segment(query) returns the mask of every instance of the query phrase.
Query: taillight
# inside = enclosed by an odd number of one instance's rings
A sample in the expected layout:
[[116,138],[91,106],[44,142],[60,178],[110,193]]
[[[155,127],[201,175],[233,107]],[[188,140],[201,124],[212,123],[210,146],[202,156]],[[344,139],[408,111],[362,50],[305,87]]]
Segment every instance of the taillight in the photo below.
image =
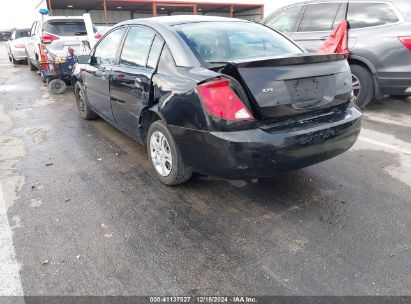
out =
[[103,36],[101,33],[97,33],[96,35],[95,33],[95,39],[98,40]]
[[407,36],[403,37],[399,37],[400,40],[405,46],[406,47],[410,50],[411,50],[411,36]]
[[197,91],[203,103],[205,110],[212,116],[219,119],[231,121],[249,121],[254,119],[252,115],[237,95],[230,86],[230,80],[223,78],[218,78],[197,86]]
[[50,43],[55,40],[61,39],[59,37],[48,33],[44,33],[42,37],[41,38],[42,43],[46,43],[44,44]]
[[23,44],[15,44],[14,47],[17,48],[25,48],[25,45]]

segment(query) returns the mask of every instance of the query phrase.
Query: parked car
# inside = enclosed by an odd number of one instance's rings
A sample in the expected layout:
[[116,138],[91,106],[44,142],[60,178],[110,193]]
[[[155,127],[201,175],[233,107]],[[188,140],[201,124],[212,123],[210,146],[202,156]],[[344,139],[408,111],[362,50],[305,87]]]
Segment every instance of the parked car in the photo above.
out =
[[347,16],[350,25],[349,36],[349,49],[351,54],[348,59],[352,70],[354,89],[358,105],[363,108],[375,97],[381,97],[385,95],[393,95],[405,98],[411,95],[411,1],[407,0],[332,0],[328,2],[309,1],[295,4],[284,7],[270,15],[262,23],[285,34],[310,51],[317,51],[333,28],[339,24]]
[[9,40],[11,35],[11,31],[7,30],[0,30],[0,42],[4,41],[2,42],[4,42]]
[[183,183],[189,179],[193,171],[233,179],[257,178],[274,175],[280,171],[300,168],[320,162],[340,154],[350,148],[356,140],[360,130],[361,112],[353,105],[351,75],[345,55],[309,54],[281,34],[260,24],[237,19],[201,16],[171,16],[132,20],[120,23],[102,37],[89,55],[79,56],[72,80],[79,114],[84,119],[93,119],[98,115],[136,140],[146,145],[150,161],[159,180],[168,185]]
[[[52,16],[54,17],[44,16],[44,23],[41,19],[34,22],[31,28],[30,37],[26,43],[26,50],[29,66],[32,71],[39,69],[39,62],[41,58],[40,49],[40,45],[42,44],[46,45],[48,52],[52,53],[54,57],[60,57],[65,58],[68,53],[69,48],[74,50],[75,53],[81,53],[82,45],[82,41],[87,39],[87,33],[83,17],[74,17]],[[96,27],[93,32],[97,32]]]
[[9,41],[7,41],[6,47],[7,49],[9,61],[13,63],[14,64],[18,63],[27,59],[25,49],[25,41],[30,34],[30,29],[14,29],[10,37]]

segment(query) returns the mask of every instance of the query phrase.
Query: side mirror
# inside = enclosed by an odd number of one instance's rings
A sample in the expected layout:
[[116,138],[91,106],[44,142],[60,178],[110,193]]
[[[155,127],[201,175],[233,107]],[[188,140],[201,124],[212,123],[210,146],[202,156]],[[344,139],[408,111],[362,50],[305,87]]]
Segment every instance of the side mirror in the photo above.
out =
[[79,55],[77,58],[77,62],[80,64],[90,64],[91,62],[91,60],[92,56],[90,55]]

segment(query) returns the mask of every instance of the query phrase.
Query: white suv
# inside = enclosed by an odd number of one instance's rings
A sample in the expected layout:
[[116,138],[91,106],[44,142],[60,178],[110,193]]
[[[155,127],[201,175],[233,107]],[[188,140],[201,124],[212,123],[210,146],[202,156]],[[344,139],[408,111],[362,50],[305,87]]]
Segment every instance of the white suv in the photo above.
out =
[[[32,71],[39,68],[40,52],[40,45],[43,44],[46,46],[48,52],[57,57],[67,57],[69,47],[79,54],[80,54],[82,47],[82,41],[87,40],[87,34],[84,19],[83,17],[75,17],[53,16],[54,17],[44,16],[44,20],[35,21],[31,27],[30,36],[26,41],[26,45],[25,46],[29,65]],[[94,32],[97,32],[96,28],[94,27]]]

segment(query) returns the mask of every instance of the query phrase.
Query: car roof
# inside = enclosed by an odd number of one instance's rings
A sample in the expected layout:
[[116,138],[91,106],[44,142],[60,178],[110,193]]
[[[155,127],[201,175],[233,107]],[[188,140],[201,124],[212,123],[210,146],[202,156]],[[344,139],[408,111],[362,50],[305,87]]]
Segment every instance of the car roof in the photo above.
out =
[[161,24],[167,26],[173,26],[181,24],[193,23],[202,22],[251,22],[251,21],[240,19],[224,17],[209,16],[197,15],[178,15],[174,16],[167,16],[155,17],[136,19],[129,20],[121,23],[122,24],[150,24],[152,25],[157,24]]

